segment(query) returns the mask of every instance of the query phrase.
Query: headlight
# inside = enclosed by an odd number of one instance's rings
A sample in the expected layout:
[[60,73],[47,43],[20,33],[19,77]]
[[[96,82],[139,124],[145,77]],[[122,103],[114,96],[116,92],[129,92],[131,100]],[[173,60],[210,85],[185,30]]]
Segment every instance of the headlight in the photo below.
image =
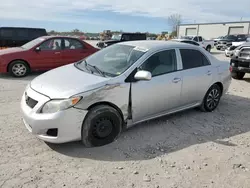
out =
[[238,55],[240,51],[241,50],[235,50],[234,54],[236,55],[234,56],[238,56]]
[[67,99],[59,100],[52,100],[47,102],[43,107],[41,111],[41,113],[53,113],[67,109],[74,106],[75,105],[81,100],[81,97],[76,97]]

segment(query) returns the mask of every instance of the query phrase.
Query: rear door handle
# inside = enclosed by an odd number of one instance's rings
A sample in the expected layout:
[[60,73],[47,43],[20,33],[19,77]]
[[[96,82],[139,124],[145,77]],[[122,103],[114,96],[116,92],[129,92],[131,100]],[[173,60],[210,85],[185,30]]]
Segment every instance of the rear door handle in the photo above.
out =
[[173,83],[177,83],[181,81],[181,78],[174,78],[172,81]]
[[55,54],[60,54],[60,52],[55,52]]
[[207,75],[211,75],[213,73],[211,71],[207,71]]

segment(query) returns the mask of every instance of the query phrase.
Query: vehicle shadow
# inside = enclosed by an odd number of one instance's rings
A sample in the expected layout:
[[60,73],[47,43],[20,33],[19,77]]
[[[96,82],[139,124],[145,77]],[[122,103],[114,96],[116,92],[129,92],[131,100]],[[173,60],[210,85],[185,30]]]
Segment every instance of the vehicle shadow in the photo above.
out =
[[243,78],[243,80],[250,83],[250,77],[246,77],[248,78]]
[[[250,131],[249,120],[249,113],[250,99],[232,95],[225,95],[219,106],[214,112],[208,113],[204,113],[194,109],[185,111],[153,120],[137,125],[126,131],[114,142],[106,146],[94,148],[86,148],[79,142],[75,142],[58,145],[52,144],[48,144],[50,148],[64,155],[79,158],[85,158],[97,160],[112,161],[141,160],[151,159],[164,154],[168,154],[191,146],[208,142],[212,142],[230,147],[238,146],[234,143],[231,143],[222,139],[235,136]],[[237,118],[234,117],[237,111]]]
[[25,77],[15,78],[17,77],[12,77],[11,75],[7,74],[0,74],[0,79],[13,80],[25,80],[30,81],[35,78],[35,77],[40,75],[41,74],[45,72],[46,71],[40,71],[36,72],[33,72],[28,75]]

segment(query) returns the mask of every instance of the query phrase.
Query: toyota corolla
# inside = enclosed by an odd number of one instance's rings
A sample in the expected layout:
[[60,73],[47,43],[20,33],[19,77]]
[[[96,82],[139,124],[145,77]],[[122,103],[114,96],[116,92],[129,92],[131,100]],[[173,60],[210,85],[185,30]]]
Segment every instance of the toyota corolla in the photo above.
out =
[[116,139],[124,129],[141,122],[168,114],[192,108],[198,107],[203,111],[209,112],[214,111],[218,105],[221,98],[226,92],[230,84],[231,80],[228,62],[222,62],[218,60],[205,50],[197,46],[178,42],[154,41],[135,41],[116,44],[99,51],[88,57],[73,64],[66,65],[47,72],[35,78],[27,87],[24,92],[21,102],[21,106],[24,123],[28,130],[41,139],[47,142],[56,143],[61,143],[80,140],[88,147],[100,146],[110,143]]

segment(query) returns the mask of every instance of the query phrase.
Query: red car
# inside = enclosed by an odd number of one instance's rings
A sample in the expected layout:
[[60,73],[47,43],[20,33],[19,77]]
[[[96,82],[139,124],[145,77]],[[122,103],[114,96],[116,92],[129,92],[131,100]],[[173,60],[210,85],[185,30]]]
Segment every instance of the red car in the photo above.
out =
[[76,38],[71,37],[51,36],[43,36],[45,37],[40,37],[20,47],[11,48],[2,50],[0,50],[0,73],[9,73],[15,77],[24,77],[32,71],[41,71],[48,70],[78,61],[98,51],[98,49],[83,41]]

